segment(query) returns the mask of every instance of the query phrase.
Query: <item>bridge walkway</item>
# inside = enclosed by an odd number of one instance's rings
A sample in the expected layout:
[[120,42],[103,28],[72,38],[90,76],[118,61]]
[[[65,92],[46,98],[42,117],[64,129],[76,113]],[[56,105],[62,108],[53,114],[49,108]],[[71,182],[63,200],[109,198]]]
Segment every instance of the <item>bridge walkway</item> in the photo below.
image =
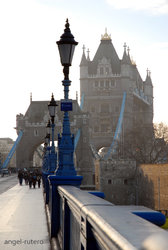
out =
[[21,186],[18,184],[12,188],[1,194],[0,195],[0,249],[7,250],[13,249],[30,250],[50,250],[50,243],[47,222],[45,210],[45,206],[43,197],[42,188],[30,189],[25,185]]

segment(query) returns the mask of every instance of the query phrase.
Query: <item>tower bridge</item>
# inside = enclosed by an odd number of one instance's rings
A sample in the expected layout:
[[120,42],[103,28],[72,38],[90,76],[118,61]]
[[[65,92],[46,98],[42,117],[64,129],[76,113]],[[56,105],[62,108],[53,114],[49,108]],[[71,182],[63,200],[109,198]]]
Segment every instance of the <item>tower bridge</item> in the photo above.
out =
[[[44,139],[46,135],[46,127],[49,117],[48,109],[48,105],[49,101],[31,101],[30,105],[25,113],[25,115],[21,114],[17,115],[17,124],[16,128],[18,135],[21,130],[23,133],[22,137],[17,147],[16,152],[16,166],[19,168],[29,168],[33,166],[33,157],[34,153],[38,146],[44,143]],[[89,116],[87,112],[83,112],[78,104],[76,100],[73,100],[73,110],[70,114],[70,119],[71,131],[75,136],[75,144],[76,148],[75,153],[76,159],[76,163],[78,174],[84,176],[83,185],[87,183],[93,183],[93,168],[92,155],[89,143],[89,131],[88,122]],[[60,134],[62,129],[63,112],[60,111],[60,101],[57,101],[58,106],[56,115],[55,120],[55,141],[59,140],[58,139],[58,134]],[[78,135],[80,130],[80,136]]]
[[[150,73],[148,69],[145,81],[143,81],[134,62],[130,59],[129,48],[125,45],[122,59],[119,58],[109,35],[106,33],[102,36],[100,44],[92,61],[90,60],[89,51],[86,59],[84,47],[80,65],[80,89],[81,105],[80,108],[76,100],[73,100],[73,110],[70,114],[71,131],[75,135],[76,157],[76,162],[78,173],[84,176],[83,184],[93,184],[94,175],[93,156],[97,159],[99,148],[108,147],[108,151],[104,158],[107,160],[115,151],[118,141],[126,141],[125,135],[127,131],[131,131],[138,122],[145,125],[152,125],[153,119],[153,87]],[[47,107],[48,101],[32,101],[32,97],[30,104],[24,116],[23,114],[17,115],[17,133],[23,130],[23,135],[16,151],[16,155],[17,167],[28,167],[32,166],[34,152],[39,145],[43,143],[46,131],[45,129],[49,116]],[[57,134],[61,133],[63,114],[58,108],[55,119],[56,123],[55,130],[55,140],[57,140]],[[60,101],[57,102],[60,107]]]

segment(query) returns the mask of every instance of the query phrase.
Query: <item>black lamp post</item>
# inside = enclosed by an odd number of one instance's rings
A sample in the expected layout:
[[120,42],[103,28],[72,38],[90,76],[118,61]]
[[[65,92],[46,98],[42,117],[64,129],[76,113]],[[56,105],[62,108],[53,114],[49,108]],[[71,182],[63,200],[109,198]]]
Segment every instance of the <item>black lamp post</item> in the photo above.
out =
[[[52,174],[56,170],[57,162],[57,154],[55,153],[54,136],[54,131],[55,125],[54,121],[56,110],[56,106],[59,106],[56,103],[55,98],[54,100],[54,96],[52,93],[51,100],[48,105],[48,108],[51,119],[52,136],[52,142],[50,155],[49,159],[50,157],[50,170],[49,170]],[[48,130],[50,130],[50,123],[48,123]]]
[[60,41],[56,42],[58,45],[60,55],[61,63],[64,67],[63,71],[64,75],[64,80],[62,81],[64,88],[64,100],[61,100],[61,109],[64,113],[62,134],[58,136],[58,155],[59,159],[58,163],[58,167],[56,171],[56,175],[51,175],[48,177],[50,184],[52,187],[52,203],[51,222],[51,237],[56,237],[59,230],[60,220],[59,222],[60,207],[61,205],[58,198],[58,192],[57,185],[67,185],[80,186],[82,180],[82,176],[78,176],[75,169],[74,164],[73,158],[74,150],[74,137],[75,136],[71,135],[70,128],[69,116],[68,111],[72,111],[72,100],[68,100],[69,87],[71,83],[69,79],[69,68],[71,65],[72,60],[75,46],[78,44],[74,39],[69,28],[69,23],[67,18],[64,33],[61,37]]
[[54,95],[52,94],[51,100],[49,104],[48,103],[48,108],[51,119],[52,135],[52,144],[51,148],[52,146],[51,150],[53,150],[54,144],[54,128],[55,126],[54,121],[56,110],[56,106],[58,106],[56,103],[55,98],[54,100]]
[[75,47],[78,43],[74,40],[74,36],[71,33],[69,26],[68,19],[66,21],[64,32],[61,37],[60,40],[56,42],[58,46],[60,57],[61,63],[64,67],[63,71],[64,75],[64,80],[62,81],[64,88],[64,100],[61,100],[61,111],[64,111],[63,127],[62,136],[58,135],[58,155],[59,157],[58,168],[56,172],[56,175],[67,176],[72,176],[76,175],[76,171],[74,165],[74,161],[73,157],[74,151],[74,135],[71,135],[70,128],[69,116],[68,111],[72,111],[72,100],[68,99],[69,87],[71,85],[71,81],[69,79],[69,68],[71,65]]

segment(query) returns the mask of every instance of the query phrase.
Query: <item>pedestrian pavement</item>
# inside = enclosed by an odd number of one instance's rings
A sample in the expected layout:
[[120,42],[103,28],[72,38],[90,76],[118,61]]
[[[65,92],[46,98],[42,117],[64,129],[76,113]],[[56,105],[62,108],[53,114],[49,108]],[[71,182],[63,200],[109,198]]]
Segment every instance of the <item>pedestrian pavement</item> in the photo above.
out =
[[0,249],[7,250],[13,249],[14,250],[50,250],[50,243],[45,210],[45,205],[43,197],[43,193],[42,188],[35,188],[30,189],[29,186],[25,185],[20,186],[19,183],[12,188],[1,194],[0,195]]

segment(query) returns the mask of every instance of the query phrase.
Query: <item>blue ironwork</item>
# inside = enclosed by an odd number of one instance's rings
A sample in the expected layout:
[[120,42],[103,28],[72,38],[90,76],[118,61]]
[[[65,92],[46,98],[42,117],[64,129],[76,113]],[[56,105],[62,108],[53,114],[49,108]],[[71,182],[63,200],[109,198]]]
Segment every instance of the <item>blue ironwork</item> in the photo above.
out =
[[[68,111],[64,111],[63,126],[63,128],[62,137],[59,133],[58,138],[58,158],[59,156],[58,168],[56,171],[56,175],[71,176],[76,176],[77,173],[76,172],[74,165],[74,158],[73,160],[74,154],[74,135],[71,135],[70,128],[69,116]],[[69,87],[71,83],[71,81],[67,79],[62,81],[63,82],[64,90],[64,99],[67,100],[68,100]]]
[[75,136],[74,143],[74,149],[75,151],[80,137],[81,132],[80,131],[80,130],[79,128]]
[[106,161],[109,157],[113,149],[115,151],[116,148],[115,148],[120,137],[121,130],[122,126],[123,119],[125,106],[126,96],[126,92],[124,92],[122,102],[120,113],[120,115],[118,121],[117,127],[115,133],[113,141],[107,153],[104,157],[104,158]]
[[82,94],[80,107],[81,109],[82,110],[83,110],[84,102],[84,94]]
[[49,171],[48,171],[50,174],[55,172],[55,171],[57,167],[57,153],[55,152],[54,137],[54,132],[55,124],[53,123],[51,124],[52,132],[52,144],[50,148],[49,159]]
[[143,91],[138,89],[139,88],[134,88],[133,93],[134,97],[135,96],[144,102],[145,104],[150,105],[151,103],[149,101],[147,95],[146,97]]
[[8,165],[14,154],[16,150],[17,146],[19,143],[22,137],[23,133],[22,129],[19,133],[19,134],[16,140],[9,153],[2,166],[2,170],[3,168],[7,168]]
[[131,212],[134,214],[154,224],[158,226],[163,226],[165,224],[166,220],[165,214],[164,216],[162,213],[155,211],[134,211],[136,212]]
[[68,100],[70,99],[66,100],[61,100],[61,111],[72,111],[72,100]]

